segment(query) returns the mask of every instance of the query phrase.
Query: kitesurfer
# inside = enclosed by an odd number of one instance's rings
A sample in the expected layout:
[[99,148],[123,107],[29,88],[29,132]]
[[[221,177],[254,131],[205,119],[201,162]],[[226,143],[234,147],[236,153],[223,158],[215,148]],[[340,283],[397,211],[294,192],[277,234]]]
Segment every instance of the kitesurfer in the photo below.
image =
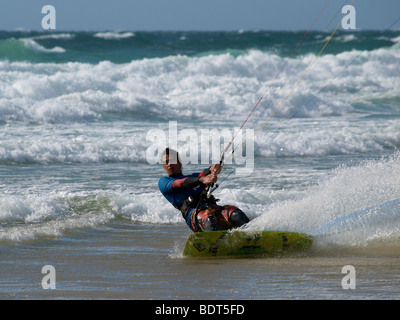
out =
[[169,176],[159,179],[158,185],[161,192],[168,201],[176,208],[181,211],[182,215],[190,229],[194,232],[208,231],[227,230],[239,227],[249,222],[249,218],[237,207],[230,205],[220,206],[216,204],[217,200],[212,195],[208,198],[205,194],[206,186],[216,183],[217,177],[221,170],[221,164],[216,164],[204,170],[200,173],[194,173],[187,175],[182,175],[182,165],[179,159],[178,152],[167,147],[162,154],[162,158],[163,168]]

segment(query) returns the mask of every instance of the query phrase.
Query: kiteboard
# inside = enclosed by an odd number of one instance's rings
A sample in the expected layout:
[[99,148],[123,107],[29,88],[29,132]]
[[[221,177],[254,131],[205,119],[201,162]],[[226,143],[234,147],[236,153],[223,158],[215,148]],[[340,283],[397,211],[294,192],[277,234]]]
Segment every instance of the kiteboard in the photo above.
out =
[[302,233],[279,231],[212,231],[193,233],[188,238],[183,252],[183,256],[194,257],[233,256],[244,255],[256,255],[275,256],[281,254],[288,253],[303,252],[309,250],[313,242],[312,236]]

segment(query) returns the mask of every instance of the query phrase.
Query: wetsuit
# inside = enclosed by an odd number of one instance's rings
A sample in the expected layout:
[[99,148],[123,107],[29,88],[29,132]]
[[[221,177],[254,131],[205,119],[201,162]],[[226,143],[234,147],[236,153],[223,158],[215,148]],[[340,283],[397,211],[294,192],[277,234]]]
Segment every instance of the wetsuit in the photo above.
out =
[[199,181],[200,176],[206,176],[212,172],[208,168],[199,173],[194,173],[190,175],[184,175],[181,173],[176,175],[160,178],[158,184],[160,190],[163,195],[174,207],[181,211],[184,219],[193,232],[207,231],[226,230],[239,227],[249,221],[248,217],[239,209],[234,206],[219,206],[216,204],[217,200],[213,196],[209,199],[202,195],[206,186]]

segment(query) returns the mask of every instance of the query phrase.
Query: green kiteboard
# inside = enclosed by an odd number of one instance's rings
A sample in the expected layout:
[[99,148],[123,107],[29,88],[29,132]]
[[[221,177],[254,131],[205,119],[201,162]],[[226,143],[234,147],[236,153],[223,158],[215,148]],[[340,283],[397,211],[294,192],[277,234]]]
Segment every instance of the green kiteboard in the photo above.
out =
[[188,238],[183,253],[184,256],[193,257],[231,256],[242,255],[256,255],[275,256],[280,254],[289,253],[301,252],[309,250],[313,242],[312,236],[302,233],[278,231],[210,231],[208,232],[200,232],[191,234]]

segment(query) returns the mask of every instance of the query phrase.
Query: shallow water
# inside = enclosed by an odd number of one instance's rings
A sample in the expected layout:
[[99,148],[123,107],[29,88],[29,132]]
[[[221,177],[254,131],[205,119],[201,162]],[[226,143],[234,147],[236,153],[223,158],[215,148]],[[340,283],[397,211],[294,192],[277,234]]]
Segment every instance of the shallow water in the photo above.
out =
[[[315,248],[308,253],[297,256],[268,257],[218,258],[207,259],[181,257],[181,251],[188,233],[186,228],[173,225],[164,225],[161,230],[156,225],[136,224],[119,221],[91,231],[73,232],[56,240],[44,240],[1,249],[2,273],[0,298],[5,299],[189,299],[201,300],[224,299],[250,300],[269,299],[398,299],[400,294],[399,257],[379,255],[369,252],[346,252],[333,248]],[[56,289],[43,289],[41,283],[44,276],[41,272],[42,267],[49,264],[54,266],[56,273]],[[354,266],[356,273],[355,279],[356,289],[343,289],[342,280],[346,274],[342,274],[342,268],[346,265]]]

